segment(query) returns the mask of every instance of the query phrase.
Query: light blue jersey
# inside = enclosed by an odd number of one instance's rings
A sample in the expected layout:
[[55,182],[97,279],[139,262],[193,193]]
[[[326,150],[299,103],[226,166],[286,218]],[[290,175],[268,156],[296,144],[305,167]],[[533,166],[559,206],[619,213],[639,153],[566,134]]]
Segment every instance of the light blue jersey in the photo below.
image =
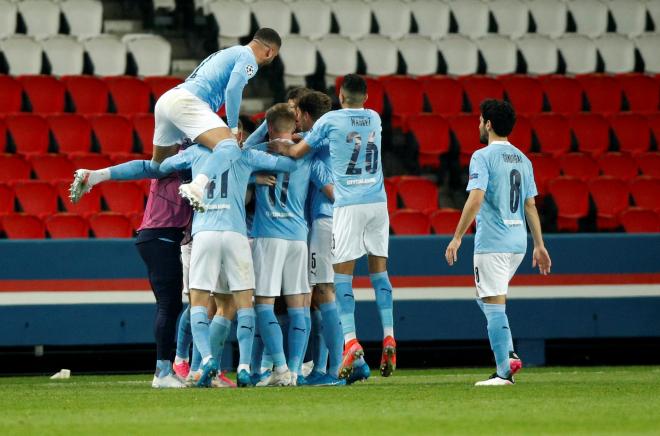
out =
[[335,207],[362,204],[386,202],[381,161],[381,133],[382,129],[380,117],[375,111],[368,109],[342,109],[326,113],[315,123],[311,133],[304,139],[312,148],[321,148],[324,144],[324,140],[328,139],[331,166],[334,184]]
[[[297,167],[294,171],[277,174],[277,184],[273,187],[261,185],[256,186],[256,196],[257,200],[252,235],[256,238],[274,238],[301,241],[307,241],[308,226],[305,216],[305,206],[309,188],[310,180],[319,188],[332,183],[330,172],[324,164],[311,153],[297,161]],[[265,148],[267,144],[262,144],[256,148]]]
[[[310,223],[319,218],[332,217],[333,215],[333,202],[316,186],[312,183],[310,184],[309,201],[309,213]],[[329,146],[323,146],[317,149],[316,157],[320,161],[329,169],[331,168]]]
[[[195,213],[193,219],[192,234],[202,231],[231,231],[247,235],[246,223],[245,200],[246,192],[251,173],[258,170],[290,172],[298,166],[295,160],[280,156],[274,156],[261,151],[253,150],[243,150],[239,159],[231,163],[230,167],[220,174],[215,174],[211,176],[204,193],[203,200],[208,210],[204,213]],[[206,159],[212,153],[205,147],[196,145],[189,148],[184,152],[165,160],[161,165],[162,171],[179,170],[192,168],[194,178]]]
[[475,253],[525,253],[527,244],[527,234],[524,203],[526,199],[536,196],[537,192],[531,162],[522,152],[508,142],[497,141],[473,153],[469,168],[469,179],[467,191],[477,189],[485,191],[484,201],[476,218],[477,228],[475,240]]
[[183,84],[177,86],[189,91],[208,104],[215,113],[222,105],[226,104],[227,123],[230,128],[238,127],[238,120],[243,89],[249,80],[256,74],[258,67],[255,56],[250,47],[246,46],[234,46],[229,48],[215,52],[202,61],[199,65],[190,75]]

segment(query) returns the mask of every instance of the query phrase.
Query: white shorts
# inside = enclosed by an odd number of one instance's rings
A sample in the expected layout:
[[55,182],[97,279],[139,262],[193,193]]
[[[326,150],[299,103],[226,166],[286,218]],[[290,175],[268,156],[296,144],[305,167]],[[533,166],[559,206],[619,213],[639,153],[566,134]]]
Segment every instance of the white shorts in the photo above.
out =
[[296,295],[310,293],[310,288],[307,275],[308,250],[305,241],[293,241],[276,238],[255,238],[253,250],[253,256],[255,268],[256,286],[255,295],[262,297],[276,297],[282,295]]
[[334,207],[333,226],[333,264],[341,263],[357,259],[367,254],[382,257],[388,257],[389,231],[389,218],[386,202]]
[[252,259],[249,244],[247,238],[239,233],[228,231],[202,231],[195,234],[192,248],[189,288],[214,293],[228,293],[232,291],[240,291],[254,289],[255,280]]
[[181,252],[181,260],[183,271],[183,292],[185,295],[189,295],[189,278],[190,262],[192,246],[192,241],[187,244],[180,246]]
[[517,253],[484,253],[480,254],[474,254],[474,276],[478,298],[490,297],[507,294],[509,283],[523,259],[525,254]]
[[209,105],[187,90],[178,88],[173,88],[162,95],[157,101],[154,108],[155,126],[153,144],[157,146],[169,146],[182,143],[187,139],[194,140],[201,134],[209,130],[220,127],[227,127],[226,123],[214,112]]
[[309,252],[309,282],[312,287],[317,284],[334,283],[334,278],[332,247],[332,225],[333,219],[328,216],[323,218],[319,218],[313,221],[310,233]]

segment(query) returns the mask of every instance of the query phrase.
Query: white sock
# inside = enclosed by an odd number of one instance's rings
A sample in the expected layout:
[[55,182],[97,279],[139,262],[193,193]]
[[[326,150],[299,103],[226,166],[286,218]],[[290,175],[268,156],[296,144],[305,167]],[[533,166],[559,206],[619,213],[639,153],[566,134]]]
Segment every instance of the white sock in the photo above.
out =
[[88,183],[90,187],[102,182],[110,180],[110,170],[107,168],[91,171],[88,179]]
[[192,183],[199,187],[199,188],[204,189],[209,181],[209,179],[206,175],[202,174],[198,174],[194,179]]
[[188,362],[190,360],[187,358],[182,358],[178,356],[175,356],[175,361],[173,362],[177,365],[178,365],[184,362]]
[[350,332],[345,334],[344,335],[344,343],[346,344],[351,341],[351,340],[356,339],[356,333],[354,332]]
[[237,370],[237,372],[239,372],[243,370],[247,371],[248,373],[250,372],[250,368],[249,364],[239,364]]
[[384,338],[388,337],[389,336],[394,337],[394,331],[393,327],[384,327],[383,332],[384,330]]
[[204,357],[202,360],[201,364],[204,365],[212,358],[212,355],[207,355],[209,356]]
[[284,365],[275,367],[274,370],[275,373],[280,374],[285,372],[289,370],[287,365],[285,363]]

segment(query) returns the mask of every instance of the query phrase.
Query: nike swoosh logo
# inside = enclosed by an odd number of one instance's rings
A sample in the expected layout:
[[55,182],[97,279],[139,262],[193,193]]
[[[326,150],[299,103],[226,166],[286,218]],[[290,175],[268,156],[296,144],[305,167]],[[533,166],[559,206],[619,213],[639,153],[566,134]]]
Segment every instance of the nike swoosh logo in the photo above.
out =
[[350,294],[343,294],[344,297],[348,297],[352,299],[354,299],[354,296]]
[[252,332],[253,331],[253,327],[243,326],[241,326],[241,328],[248,329]]
[[391,294],[392,292],[392,290],[387,288],[380,288],[381,291],[384,291]]
[[280,324],[276,321],[274,322],[269,322],[269,325],[278,325]]
[[303,329],[295,327],[293,328],[294,332],[296,330],[300,331],[304,333],[306,332],[306,329]]
[[505,326],[501,327],[504,329],[507,329],[508,331],[509,327]]

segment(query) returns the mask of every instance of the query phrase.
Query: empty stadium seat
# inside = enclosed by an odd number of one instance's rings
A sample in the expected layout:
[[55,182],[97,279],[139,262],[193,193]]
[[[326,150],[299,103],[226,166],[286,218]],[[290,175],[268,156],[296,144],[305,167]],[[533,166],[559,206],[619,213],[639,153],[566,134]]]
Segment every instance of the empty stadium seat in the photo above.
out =
[[425,213],[417,211],[402,209],[392,213],[390,217],[390,225],[395,235],[425,235],[430,234],[431,227],[429,219]]
[[96,36],[101,33],[103,24],[103,5],[101,1],[95,0],[66,0],[61,2],[60,6],[65,20],[68,25],[69,33],[78,37],[85,37]]
[[293,35],[282,38],[282,47],[279,55],[284,66],[284,78],[286,86],[299,85],[304,86],[306,82],[305,77],[315,73],[317,66],[316,47],[314,43],[304,36]]
[[651,210],[656,210],[660,209],[660,180],[652,177],[641,176],[634,179],[630,182],[630,191],[636,206]]
[[660,33],[656,33],[654,34],[645,34],[641,35],[635,39],[635,44],[639,51],[644,62],[644,70],[648,73],[660,73],[660,55],[659,57],[657,47],[660,46]]
[[569,113],[580,112],[583,106],[582,97],[582,88],[579,82],[573,78],[559,75],[541,76],[541,81],[544,92],[549,102],[552,111],[556,113]]
[[567,6],[565,2],[561,0],[529,0],[528,5],[529,9],[536,26],[537,33],[555,38],[561,36],[566,32],[567,24]]
[[112,162],[107,156],[95,153],[81,153],[79,154],[74,154],[70,156],[70,159],[76,168],[79,169],[80,168],[93,170],[105,168],[111,166]]
[[159,97],[167,91],[182,83],[184,81],[180,77],[170,76],[155,76],[151,77],[145,77],[144,81],[149,87],[154,101],[158,100]]
[[0,0],[0,39],[14,34],[16,30],[17,22],[17,9],[16,4],[8,0]]
[[128,52],[135,62],[137,69],[137,74],[141,76],[160,76],[169,75],[171,68],[171,46],[168,40],[161,36],[148,34],[128,34],[123,36],[122,41],[126,46]]
[[223,0],[219,1],[215,1],[209,4],[209,13],[213,15],[218,25],[220,37],[236,39],[243,37],[248,36],[250,32],[251,18],[251,12],[249,4],[247,2],[235,0]]
[[112,154],[131,153],[133,149],[133,131],[131,122],[124,116],[107,114],[90,117],[90,120],[94,134],[101,151],[107,154]]
[[21,76],[17,78],[21,83],[23,88],[27,95],[33,112],[38,113],[59,113],[64,111],[65,105],[65,85],[52,76],[42,75],[36,76]]
[[472,113],[479,113],[479,106],[482,101],[487,98],[500,99],[504,98],[504,88],[501,82],[500,82],[494,78],[485,76],[467,76],[459,78],[471,106]]
[[447,74],[460,76],[474,74],[478,71],[478,49],[476,43],[470,39],[459,35],[450,35],[438,41],[438,47],[446,66]]
[[77,113],[82,114],[94,114],[107,112],[108,108],[109,94],[108,85],[102,80],[98,78],[90,76],[66,76],[61,78],[65,85]]
[[655,211],[638,208],[629,208],[620,215],[620,220],[624,228],[627,233],[655,233],[660,232],[660,216]]
[[[434,234],[443,234],[452,235],[455,231],[461,216],[461,211],[456,209],[446,208],[442,208],[431,213],[429,217]],[[472,226],[471,226],[466,233],[472,233]]]
[[[654,24],[660,22],[660,0],[648,0],[644,3],[646,3],[646,8],[647,12]],[[657,24],[656,25],[657,30]]]
[[557,45],[550,37],[532,34],[528,34],[517,40],[516,43],[525,61],[526,67],[526,72],[530,74],[553,74],[557,72],[559,64],[559,51]]
[[489,12],[487,4],[478,0],[450,0],[448,3],[458,26],[458,32],[471,38],[478,38],[483,36],[488,32],[489,24]]
[[39,217],[29,214],[13,214],[2,217],[2,226],[6,234],[9,239],[43,239],[46,235],[45,230],[45,225]]
[[51,67],[50,73],[57,76],[66,75],[78,75],[83,73],[84,63],[84,46],[74,37],[62,35],[56,35],[43,40],[41,44]]
[[450,22],[450,12],[449,5],[444,2],[438,2],[434,0],[418,0],[409,4],[413,15],[418,26],[418,33],[423,36],[429,37],[435,40],[442,38],[448,34]]
[[597,163],[589,154],[581,153],[569,153],[559,158],[560,165],[563,175],[568,176],[587,182],[598,177],[600,169]]
[[640,1],[622,0],[610,0],[608,4],[610,12],[614,18],[617,33],[632,37],[637,36],[644,32],[646,24],[646,8],[644,2]]
[[526,154],[531,150],[532,144],[532,131],[530,119],[523,115],[516,115],[516,121],[512,131],[508,137],[510,142],[520,150]]
[[605,64],[604,71],[607,73],[625,73],[632,72],[635,68],[635,46],[633,41],[624,36],[620,35],[607,34],[599,37],[595,41],[596,46]]
[[561,37],[556,40],[557,45],[566,63],[566,72],[572,74],[584,74],[596,71],[597,61],[597,49],[594,41],[587,36],[579,35],[570,35],[568,34]]
[[608,21],[608,8],[607,4],[599,0],[581,0],[577,1],[570,1],[567,3],[569,11],[574,19],[577,29],[577,33],[593,38],[597,37],[606,32]]
[[103,198],[111,211],[126,214],[142,212],[144,209],[144,195],[142,187],[132,182],[107,182],[100,185],[100,188]]
[[131,117],[135,132],[136,132],[141,144],[143,152],[151,152],[153,145],[153,138],[155,125],[154,116],[153,114],[136,114]]
[[313,39],[319,39],[330,33],[331,25],[331,7],[329,3],[319,0],[299,0],[291,4],[291,9],[295,17],[299,27],[299,34]]
[[644,153],[637,155],[636,159],[638,167],[643,175],[648,176],[654,177],[660,179],[660,153],[656,151],[654,152],[650,152]]
[[93,66],[94,74],[101,76],[116,76],[125,74],[127,62],[127,52],[126,47],[119,38],[109,35],[98,35],[100,36],[91,37],[83,41],[84,46]]
[[435,42],[427,38],[414,35],[411,35],[395,42],[406,64],[406,70],[407,74],[415,76],[425,76],[435,74],[438,70],[438,48]]
[[571,134],[568,121],[564,116],[557,114],[539,114],[531,119],[532,128],[540,146],[542,152],[551,154],[555,156],[559,156],[568,152],[571,146]]
[[[31,172],[31,164],[20,155],[4,154],[0,154],[0,182],[8,182],[18,180],[29,179]],[[0,213],[2,213],[1,208]]]
[[81,197],[79,201],[75,204],[70,201],[70,190],[71,180],[62,180],[54,183],[55,187],[57,191],[61,202],[68,212],[84,216],[88,216],[100,212],[101,208],[101,193],[100,189],[93,189],[89,192]]
[[617,228],[620,224],[618,217],[620,213],[629,207],[629,192],[628,185],[623,181],[610,177],[602,177],[592,180],[589,184],[589,190],[597,210],[597,228],[600,230]]
[[422,81],[425,93],[431,106],[432,112],[438,114],[448,114],[453,115],[461,112],[463,104],[463,87],[459,81],[450,77],[444,76],[431,76],[426,78]]
[[630,155],[616,152],[610,152],[602,155],[598,160],[598,164],[603,175],[609,176],[626,181],[631,180],[638,176],[638,169],[634,160]]
[[648,122],[656,142],[656,144],[660,144],[660,113],[656,113],[647,117]]
[[592,112],[609,113],[615,113],[621,110],[623,92],[620,83],[614,77],[606,75],[600,75],[590,74],[588,75],[577,76],[577,79],[586,94]]
[[0,183],[0,216],[10,214],[14,212],[15,198],[15,194],[13,189],[9,185],[4,183]]
[[475,115],[459,115],[448,118],[451,130],[459,145],[460,155],[459,161],[462,166],[467,166],[474,151],[484,146],[480,143],[479,136],[479,116]]
[[411,12],[409,4],[401,0],[373,0],[370,4],[373,13],[378,24],[379,34],[390,38],[397,39],[406,35],[410,32],[411,22]]
[[133,230],[137,232],[141,226],[143,221],[144,215],[143,213],[137,213],[135,214],[131,214],[129,217],[130,222],[133,229]]
[[423,109],[423,87],[421,81],[405,76],[392,76],[381,78],[389,102],[391,107],[393,127],[401,127],[405,131],[407,127],[405,120],[408,116],[420,113]]
[[58,154],[47,154],[43,155],[35,155],[30,157],[29,159],[33,169],[38,179],[46,181],[52,181],[66,179],[71,179],[75,169],[72,163],[66,156]]
[[5,122],[14,144],[16,152],[23,154],[46,153],[49,145],[49,134],[48,125],[42,116],[30,114],[14,114],[6,116]]
[[440,167],[440,155],[449,151],[450,140],[449,129],[449,124],[444,118],[437,115],[424,114],[410,116],[407,121],[409,128],[416,140],[418,145],[418,161],[420,166],[436,168]]
[[[0,75],[0,98],[2,102],[0,106],[0,113],[7,113],[18,112],[21,110],[22,102],[22,85],[14,77],[5,75]],[[1,137],[0,141],[4,141]]]
[[[364,77],[367,84],[367,88],[368,98],[364,106],[377,112],[382,115],[384,108],[384,99],[385,94],[383,84],[377,79],[369,77]],[[338,95],[343,80],[343,76],[336,77],[335,88]]]
[[60,24],[60,10],[59,5],[52,1],[48,0],[24,0],[18,3],[18,10],[25,24],[28,35],[42,38],[58,34]]
[[606,152],[609,146],[609,123],[602,115],[593,113],[582,113],[580,114],[574,114],[569,117],[569,125],[578,143],[578,147],[581,152],[588,153],[593,157],[597,157]]
[[548,184],[549,192],[553,199],[557,207],[557,230],[578,231],[578,220],[587,216],[589,208],[589,200],[587,184],[577,179],[563,176],[552,180]]
[[540,195],[546,195],[548,192],[548,182],[560,176],[560,168],[559,161],[551,155],[545,154],[533,153],[528,156],[532,163],[537,190]]
[[[7,127],[5,123],[1,117],[0,120],[0,153],[5,153],[3,152],[7,151]],[[1,113],[0,116],[2,116]]]
[[543,89],[540,81],[533,77],[524,75],[512,75],[499,78],[504,88],[507,98],[512,104],[517,114],[524,113],[529,114],[533,114],[541,112],[543,108]]
[[476,40],[477,45],[486,63],[486,73],[496,75],[512,74],[516,72],[517,68],[517,46],[512,40],[503,36],[488,35]]
[[42,73],[42,55],[43,53],[42,46],[31,37],[24,35],[14,35],[7,38],[0,40],[0,48],[8,66],[8,73],[12,75],[35,75]]
[[[384,179],[384,184],[387,200],[387,204],[388,212],[391,213],[398,209],[397,189],[395,183],[388,179]],[[0,213],[2,213],[2,189],[2,185],[0,185]],[[13,190],[12,193],[13,196]]]
[[90,226],[96,238],[131,238],[133,235],[133,228],[129,218],[121,214],[109,212],[104,212],[91,216],[89,219]]
[[361,38],[369,34],[371,27],[371,10],[368,4],[361,2],[357,2],[350,0],[340,0],[331,4],[333,14],[339,26],[339,31],[340,35],[355,39]]
[[108,87],[117,112],[121,114],[146,113],[150,111],[151,103],[151,91],[148,85],[144,82],[134,77],[126,76],[120,76],[116,77],[108,77],[104,79]]
[[287,36],[291,33],[292,19],[292,13],[288,3],[278,0],[257,0],[250,4],[253,15],[260,27],[268,27],[275,30],[283,37]]
[[621,114],[613,115],[609,117],[610,124],[618,141],[620,151],[634,154],[638,154],[649,150],[649,146],[651,138],[651,130],[647,118],[638,114],[623,113]]
[[56,239],[81,238],[87,238],[89,235],[89,225],[86,219],[79,215],[67,213],[59,213],[45,219],[46,228],[51,238]]
[[650,112],[660,110],[660,81],[655,80],[651,77],[640,74],[623,74],[616,76],[616,78],[623,90],[631,111],[638,112]]
[[429,213],[438,209],[438,189],[435,183],[423,177],[410,176],[406,176],[401,178],[397,185],[397,190],[405,208],[422,212]]
[[58,207],[58,195],[56,190],[49,182],[32,180],[18,181],[14,184],[14,192],[23,212],[38,215],[49,215],[55,213]]
[[366,64],[366,73],[375,76],[379,76],[395,74],[398,68],[398,51],[396,45],[388,38],[380,36],[370,35],[356,41],[356,45],[360,53]]
[[497,24],[499,34],[514,38],[518,38],[527,33],[529,25],[529,9],[527,3],[521,0],[495,0],[488,3],[491,12]]
[[86,153],[91,151],[91,126],[88,120],[82,116],[77,114],[60,114],[58,115],[51,115],[47,117],[47,122],[54,139],[57,144],[59,152],[67,154],[74,153]]
[[326,79],[331,83],[338,77],[357,72],[358,62],[358,53],[357,46],[348,38],[336,35],[328,35],[316,42],[318,51],[325,64],[325,69]]

